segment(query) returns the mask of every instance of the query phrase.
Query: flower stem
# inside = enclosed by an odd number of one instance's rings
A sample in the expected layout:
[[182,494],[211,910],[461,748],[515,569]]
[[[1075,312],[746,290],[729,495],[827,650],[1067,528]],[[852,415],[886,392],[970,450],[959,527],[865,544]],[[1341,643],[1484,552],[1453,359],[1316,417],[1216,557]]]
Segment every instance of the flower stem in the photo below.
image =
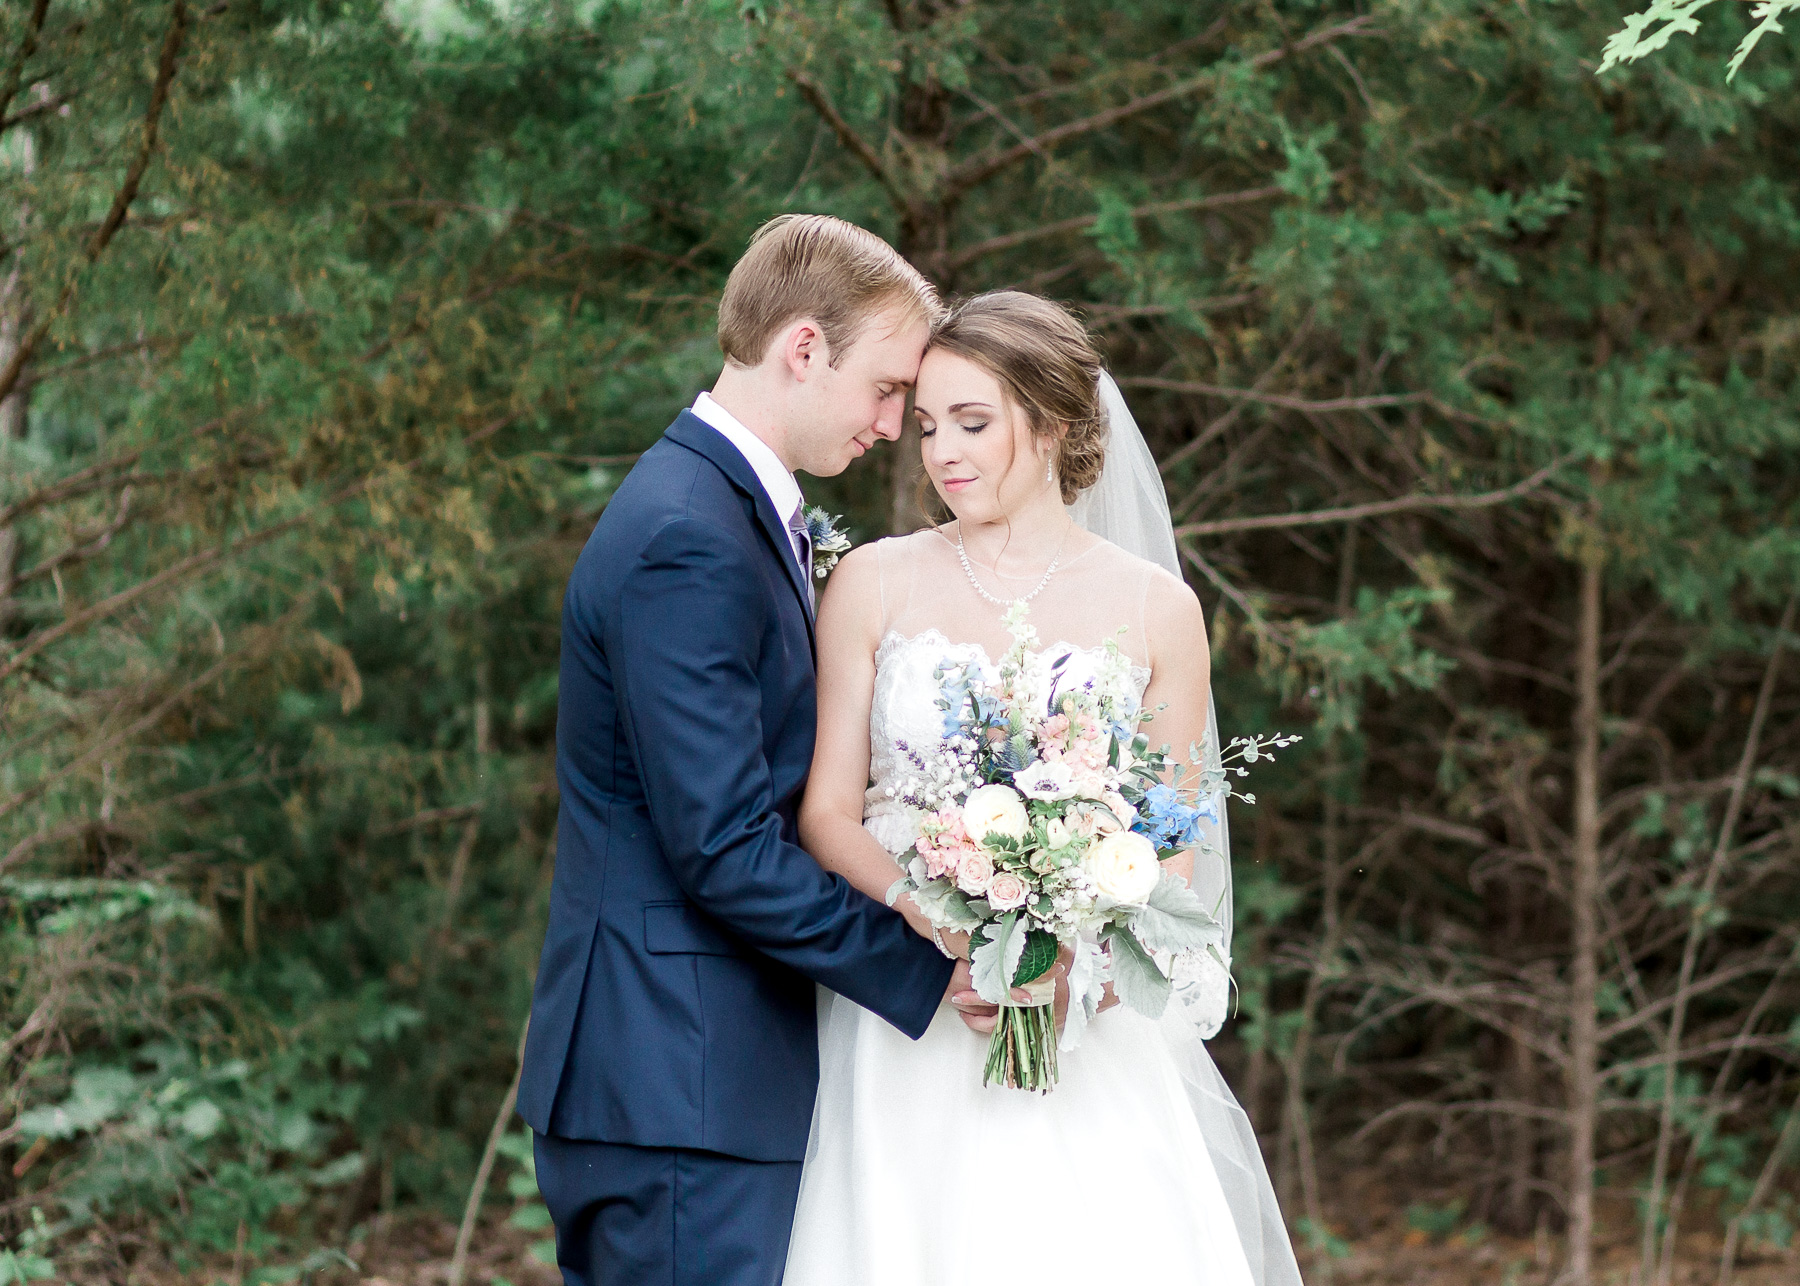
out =
[[1039,1093],[1049,1093],[1058,1080],[1056,1035],[1053,1006],[1047,1003],[1033,1006],[1004,1005],[990,1043],[983,1079],[983,1085],[1000,1084],[1008,1088],[1017,1088]]

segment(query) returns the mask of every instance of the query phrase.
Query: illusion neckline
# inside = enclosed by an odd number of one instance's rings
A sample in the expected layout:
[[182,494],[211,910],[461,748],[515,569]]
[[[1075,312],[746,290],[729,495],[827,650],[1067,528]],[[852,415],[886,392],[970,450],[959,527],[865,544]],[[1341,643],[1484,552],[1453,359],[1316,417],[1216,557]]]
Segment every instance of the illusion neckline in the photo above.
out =
[[[969,560],[978,568],[1002,580],[1013,581],[1029,581],[1035,579],[1036,574],[1014,575],[1001,572],[993,566],[969,554]],[[1104,538],[1097,537],[1095,542],[1080,552],[1059,563],[1059,570],[1066,570],[1109,544]],[[938,536],[954,551],[956,544],[941,527],[930,527],[921,530]]]
[[[932,640],[948,648],[966,648],[975,650],[990,666],[994,665],[993,657],[984,644],[978,641],[952,641],[937,627],[928,627],[914,635],[907,635],[895,628],[890,627],[881,638],[875,653],[875,662],[878,669],[884,656],[897,645]],[[1060,639],[1050,645],[1027,649],[1028,655],[1041,656],[1062,650],[1092,656],[1104,656],[1104,647],[1082,647]],[[1135,682],[1141,677],[1142,685],[1146,687],[1152,675],[1151,667],[1126,660]]]

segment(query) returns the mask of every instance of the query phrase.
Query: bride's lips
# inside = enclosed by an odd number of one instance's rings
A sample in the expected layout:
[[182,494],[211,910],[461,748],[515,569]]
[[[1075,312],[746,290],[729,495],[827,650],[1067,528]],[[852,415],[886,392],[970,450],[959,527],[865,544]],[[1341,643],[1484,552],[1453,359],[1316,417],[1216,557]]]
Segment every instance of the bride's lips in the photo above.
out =
[[942,483],[945,490],[955,492],[973,484],[975,478],[945,478]]

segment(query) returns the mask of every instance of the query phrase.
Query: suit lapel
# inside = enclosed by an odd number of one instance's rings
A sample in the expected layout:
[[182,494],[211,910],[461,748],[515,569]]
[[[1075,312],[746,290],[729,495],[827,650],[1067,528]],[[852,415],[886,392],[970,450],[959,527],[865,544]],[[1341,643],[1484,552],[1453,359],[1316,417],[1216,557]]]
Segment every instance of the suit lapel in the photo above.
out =
[[781,566],[790,588],[797,598],[806,623],[809,644],[816,651],[815,625],[807,583],[795,557],[785,518],[776,514],[773,505],[751,465],[726,438],[689,411],[683,410],[664,435],[669,439],[701,455],[715,465],[752,504],[752,509],[769,549]]

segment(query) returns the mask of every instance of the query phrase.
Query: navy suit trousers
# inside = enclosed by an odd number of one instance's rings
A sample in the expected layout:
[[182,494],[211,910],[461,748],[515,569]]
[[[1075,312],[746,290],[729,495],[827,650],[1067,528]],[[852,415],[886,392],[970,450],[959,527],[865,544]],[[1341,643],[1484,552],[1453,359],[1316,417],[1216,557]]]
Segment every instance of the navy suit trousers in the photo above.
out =
[[800,1161],[755,1162],[702,1150],[643,1147],[559,1138],[535,1134],[536,1174],[556,1225],[557,1258],[565,1286],[780,1286],[800,1184]]

